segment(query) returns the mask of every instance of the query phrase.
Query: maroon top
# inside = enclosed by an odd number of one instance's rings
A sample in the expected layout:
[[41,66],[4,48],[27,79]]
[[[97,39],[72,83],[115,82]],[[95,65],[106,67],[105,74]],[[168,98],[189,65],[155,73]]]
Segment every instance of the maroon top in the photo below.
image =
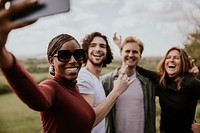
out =
[[41,118],[42,120],[44,133],[91,133],[92,127],[95,119],[95,115],[94,111],[91,107],[80,94],[76,85],[76,82],[71,82],[64,78],[57,76],[53,77],[53,79],[49,79],[42,82],[38,85],[23,67],[19,63],[14,57],[15,61],[13,67],[9,69],[2,69],[2,71],[6,77],[13,90],[23,102],[33,109],[41,112]]

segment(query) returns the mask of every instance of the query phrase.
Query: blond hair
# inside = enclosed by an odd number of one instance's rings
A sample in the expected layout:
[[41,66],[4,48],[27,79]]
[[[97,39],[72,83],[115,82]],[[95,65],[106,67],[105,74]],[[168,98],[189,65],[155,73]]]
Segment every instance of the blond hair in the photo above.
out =
[[129,37],[126,37],[122,44],[119,46],[120,50],[121,51],[122,51],[124,46],[128,43],[135,43],[139,45],[140,49],[140,51],[141,55],[144,49],[144,45],[142,41],[141,42],[138,38],[131,36],[127,36]]

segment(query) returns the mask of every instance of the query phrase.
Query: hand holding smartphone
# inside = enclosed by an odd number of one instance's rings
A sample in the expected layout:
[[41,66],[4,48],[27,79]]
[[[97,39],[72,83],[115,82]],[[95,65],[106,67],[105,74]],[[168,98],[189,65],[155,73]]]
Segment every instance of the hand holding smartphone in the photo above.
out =
[[[27,10],[23,12],[19,13],[15,15],[14,14],[13,20],[16,21],[21,21],[19,22],[26,21],[30,21],[38,19],[38,18],[52,15],[61,13],[68,12],[70,9],[70,5],[69,0],[39,0],[38,3],[38,5],[36,7],[30,8]],[[24,0],[12,0],[11,3],[11,4],[15,4],[19,2],[21,2]]]

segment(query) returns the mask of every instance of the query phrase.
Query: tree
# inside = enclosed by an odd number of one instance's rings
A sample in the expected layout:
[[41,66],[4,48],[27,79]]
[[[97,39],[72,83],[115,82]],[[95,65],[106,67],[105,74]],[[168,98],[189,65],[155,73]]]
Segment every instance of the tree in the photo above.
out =
[[[200,69],[200,19],[194,19],[196,23],[194,32],[193,32],[189,34],[188,34],[185,44],[184,42],[185,49],[188,53],[195,61],[196,64],[199,69]],[[198,77],[200,80],[200,73]]]

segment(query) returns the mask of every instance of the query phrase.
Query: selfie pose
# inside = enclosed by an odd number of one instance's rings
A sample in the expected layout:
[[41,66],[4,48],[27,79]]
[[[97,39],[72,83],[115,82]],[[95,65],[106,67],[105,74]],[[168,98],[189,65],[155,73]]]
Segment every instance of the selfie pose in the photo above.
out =
[[39,84],[34,80],[28,72],[19,62],[14,55],[9,52],[6,48],[6,42],[10,31],[15,29],[29,25],[34,22],[18,22],[12,21],[13,16],[15,13],[22,12],[31,7],[37,6],[37,1],[30,0],[14,5],[12,5],[9,9],[5,9],[5,3],[9,0],[0,0],[0,61],[0,67],[3,73],[12,89],[23,102],[32,109],[40,112],[43,126],[43,133],[90,133],[93,127],[99,123],[107,114],[115,103],[117,98],[126,90],[131,82],[125,76],[121,75],[118,78],[114,88],[110,95],[96,107],[92,108],[82,96],[79,92],[76,84],[76,80],[83,61],[85,58],[85,51],[81,49],[79,44],[75,38],[70,35],[66,34],[61,34],[57,36],[51,40],[48,46],[47,53],[47,57],[52,69],[51,73],[54,76],[50,79],[46,79]]

